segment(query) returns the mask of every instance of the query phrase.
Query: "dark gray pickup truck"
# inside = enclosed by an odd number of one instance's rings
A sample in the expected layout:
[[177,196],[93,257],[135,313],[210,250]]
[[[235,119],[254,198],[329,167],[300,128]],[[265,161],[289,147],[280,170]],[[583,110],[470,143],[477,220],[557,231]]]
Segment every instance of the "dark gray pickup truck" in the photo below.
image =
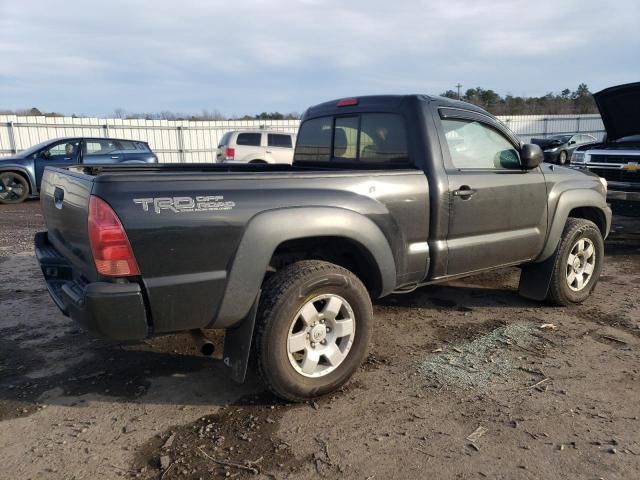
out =
[[95,333],[120,341],[189,330],[202,340],[201,329],[225,329],[224,361],[237,381],[244,380],[250,352],[267,387],[282,398],[299,401],[329,392],[343,384],[363,360],[372,330],[372,298],[411,291],[421,286],[504,266],[522,266],[521,295],[562,305],[584,302],[597,283],[603,264],[603,240],[610,230],[611,212],[605,201],[607,183],[596,176],[543,163],[539,146],[521,144],[515,135],[488,113],[469,104],[436,97],[412,95],[359,97],[324,103],[307,109],[300,126],[293,165],[182,165],[46,168],[40,200],[48,230],[35,236],[36,251],[50,294],[60,309]]

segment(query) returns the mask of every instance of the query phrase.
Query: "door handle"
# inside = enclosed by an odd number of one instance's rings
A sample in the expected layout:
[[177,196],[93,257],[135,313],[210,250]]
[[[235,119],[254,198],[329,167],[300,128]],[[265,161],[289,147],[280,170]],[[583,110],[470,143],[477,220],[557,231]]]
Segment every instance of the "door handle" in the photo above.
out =
[[111,159],[118,159],[121,157],[117,156],[111,156]]
[[272,153],[272,151],[271,150],[267,150],[266,153]]
[[472,189],[466,185],[462,185],[459,189],[452,192],[454,196],[460,197],[464,200],[467,200],[478,191],[474,189]]

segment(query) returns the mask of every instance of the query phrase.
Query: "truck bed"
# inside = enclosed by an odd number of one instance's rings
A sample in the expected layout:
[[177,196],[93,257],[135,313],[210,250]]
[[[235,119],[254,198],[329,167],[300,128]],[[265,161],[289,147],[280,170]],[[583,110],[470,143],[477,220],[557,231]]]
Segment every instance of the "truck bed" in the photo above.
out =
[[[236,305],[243,304],[238,299],[250,291],[250,282],[240,281],[241,286],[226,294],[230,273],[235,264],[244,260],[237,252],[251,224],[266,213],[305,207],[316,208],[324,213],[339,209],[355,222],[360,218],[374,226],[381,236],[373,248],[389,248],[395,264],[391,267],[398,285],[422,280],[427,274],[429,252],[425,250],[413,252],[408,247],[411,243],[424,242],[429,230],[429,188],[424,172],[415,169],[383,170],[355,170],[315,169],[284,165],[130,165],[90,167],[48,168],[44,173],[41,200],[47,230],[47,242],[72,265],[78,283],[113,282],[98,275],[93,261],[87,229],[89,196],[96,196],[106,201],[118,216],[126,232],[140,269],[140,277],[122,281],[138,283],[144,296],[150,330],[160,333],[207,327],[226,327],[243,313],[220,315],[223,299]],[[310,232],[352,227],[339,220],[340,224],[323,226],[324,217],[305,214],[303,221]],[[267,222],[272,236],[294,227]],[[372,242],[371,235],[363,231],[361,242]],[[257,239],[252,249],[261,248],[261,240]],[[251,282],[262,283],[263,273]],[[264,253],[268,261],[273,251]]]

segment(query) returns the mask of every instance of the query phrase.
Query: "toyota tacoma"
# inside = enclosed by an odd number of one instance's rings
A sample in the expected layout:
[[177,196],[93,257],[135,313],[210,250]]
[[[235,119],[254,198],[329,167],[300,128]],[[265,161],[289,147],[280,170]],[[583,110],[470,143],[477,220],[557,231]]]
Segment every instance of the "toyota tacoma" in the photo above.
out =
[[251,354],[267,388],[282,398],[297,402],[333,391],[347,381],[364,359],[373,327],[372,299],[505,266],[521,266],[520,293],[526,297],[565,306],[585,301],[597,283],[604,262],[603,241],[610,229],[611,212],[606,203],[606,182],[596,176],[542,163],[542,152],[537,145],[524,144],[495,117],[468,103],[423,95],[353,97],[309,107],[302,119],[292,165],[160,165],[47,168],[42,181],[41,202],[47,231],[36,235],[35,248],[51,297],[62,311],[94,333],[116,340],[132,340],[183,331],[225,329],[223,358],[234,380],[243,381]]

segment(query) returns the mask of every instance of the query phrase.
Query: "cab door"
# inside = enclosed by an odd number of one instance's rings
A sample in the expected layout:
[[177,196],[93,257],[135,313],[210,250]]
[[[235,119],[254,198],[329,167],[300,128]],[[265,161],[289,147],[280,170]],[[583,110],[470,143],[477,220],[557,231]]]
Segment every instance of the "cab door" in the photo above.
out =
[[58,141],[49,145],[35,155],[34,161],[36,181],[36,185],[39,190],[41,181],[44,170],[47,166],[55,166],[60,167],[79,163],[81,144],[81,139],[68,139],[66,140]]
[[544,176],[540,167],[530,170],[521,169],[519,154],[520,143],[489,116],[452,110],[440,112],[440,126],[449,187],[449,224],[447,240],[448,252],[447,275],[463,274],[498,266],[518,263],[535,258],[542,251],[547,227],[547,190]]

